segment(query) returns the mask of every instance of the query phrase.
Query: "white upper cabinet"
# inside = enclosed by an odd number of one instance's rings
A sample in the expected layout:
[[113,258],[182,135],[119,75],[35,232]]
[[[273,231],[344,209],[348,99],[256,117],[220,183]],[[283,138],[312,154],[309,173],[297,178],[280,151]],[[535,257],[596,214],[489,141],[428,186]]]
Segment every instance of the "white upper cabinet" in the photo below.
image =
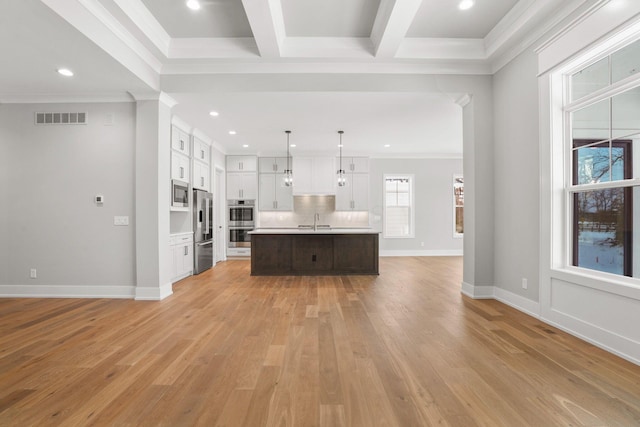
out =
[[280,173],[276,174],[270,173],[261,173],[259,176],[259,210],[264,211],[291,211],[293,208],[293,204],[292,187],[284,185],[284,174]]
[[[369,159],[366,157],[342,157],[342,168],[345,172],[346,186],[336,186],[336,211],[367,211],[369,207]],[[339,157],[336,161],[339,168]]]
[[257,156],[227,156],[226,160],[226,164],[227,172],[253,172],[257,171]]
[[[369,157],[342,157],[342,169],[347,173],[369,173]],[[340,162],[339,157],[336,157],[336,164],[338,170]]]
[[[259,157],[259,173],[283,173],[287,168],[287,157]],[[291,168],[292,159],[289,159],[289,165]]]
[[186,182],[190,182],[190,158],[180,152],[176,151],[172,151],[171,156],[171,178],[174,179]]
[[293,195],[300,195],[311,194],[324,195],[336,194],[336,184],[337,180],[335,162],[334,157],[293,157]]
[[362,174],[354,173],[346,175],[346,185],[342,187],[338,187],[336,198],[336,211],[367,211],[369,207],[369,174]]
[[193,159],[200,161],[209,165],[210,163],[210,154],[211,150],[209,144],[201,140],[194,136],[193,143]]
[[255,200],[257,197],[257,192],[256,173],[252,172],[244,173],[235,172],[231,173],[227,173],[227,199],[238,199]]
[[172,149],[185,155],[190,157],[190,139],[189,134],[176,126],[172,126],[171,141],[171,145]]
[[211,180],[210,173],[210,169],[209,165],[203,162],[194,159],[193,166],[193,178],[192,185],[194,189],[199,189],[207,191],[211,191],[210,180]]

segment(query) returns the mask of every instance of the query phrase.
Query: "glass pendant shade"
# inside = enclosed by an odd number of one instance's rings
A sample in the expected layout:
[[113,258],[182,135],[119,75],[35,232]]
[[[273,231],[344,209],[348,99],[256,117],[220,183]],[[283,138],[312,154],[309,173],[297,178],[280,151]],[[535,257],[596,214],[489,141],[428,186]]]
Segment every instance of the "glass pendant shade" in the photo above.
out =
[[285,170],[284,171],[284,175],[283,180],[284,186],[289,187],[293,185],[293,179],[292,172],[290,164],[290,154],[289,150],[290,146],[289,139],[291,131],[290,130],[286,130],[285,132],[287,136],[287,165]]

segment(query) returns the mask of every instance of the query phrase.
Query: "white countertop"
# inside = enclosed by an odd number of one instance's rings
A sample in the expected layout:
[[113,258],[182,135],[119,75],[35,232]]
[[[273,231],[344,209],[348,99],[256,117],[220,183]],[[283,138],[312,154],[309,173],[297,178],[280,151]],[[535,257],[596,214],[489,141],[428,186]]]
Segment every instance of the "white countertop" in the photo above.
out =
[[259,228],[249,232],[249,234],[294,234],[298,235],[303,234],[378,234],[381,232],[368,228],[318,228],[317,230],[301,228]]

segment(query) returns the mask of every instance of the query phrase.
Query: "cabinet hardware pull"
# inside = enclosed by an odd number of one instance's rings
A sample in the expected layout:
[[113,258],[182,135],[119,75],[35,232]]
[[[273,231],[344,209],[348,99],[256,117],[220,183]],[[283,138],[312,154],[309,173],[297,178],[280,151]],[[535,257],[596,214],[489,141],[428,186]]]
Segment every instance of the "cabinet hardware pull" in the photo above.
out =
[[201,150],[201,159],[205,160],[204,159],[205,157],[204,150]]
[[184,178],[184,168],[182,167],[180,167],[180,178]]
[[180,140],[180,150],[184,150],[184,141],[182,140]]
[[184,249],[184,254],[185,256],[188,255],[188,246],[185,246]]
[[201,186],[205,187],[204,186],[204,177],[201,177]]

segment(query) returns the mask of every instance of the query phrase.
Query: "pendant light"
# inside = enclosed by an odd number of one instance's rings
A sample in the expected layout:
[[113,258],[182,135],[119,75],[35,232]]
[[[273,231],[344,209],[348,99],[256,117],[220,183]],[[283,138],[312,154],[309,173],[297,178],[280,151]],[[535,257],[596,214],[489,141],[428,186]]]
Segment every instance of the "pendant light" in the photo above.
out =
[[339,168],[337,172],[337,176],[338,186],[342,187],[346,185],[346,181],[345,172],[342,167],[342,146],[343,148],[342,137],[344,131],[340,130],[338,132],[340,140],[339,145]]
[[290,165],[290,151],[289,153],[290,146],[289,139],[291,131],[290,130],[286,130],[285,132],[287,136],[287,165],[285,170],[284,171],[285,176],[284,177],[284,185],[288,187],[292,186],[293,181],[292,172]]

